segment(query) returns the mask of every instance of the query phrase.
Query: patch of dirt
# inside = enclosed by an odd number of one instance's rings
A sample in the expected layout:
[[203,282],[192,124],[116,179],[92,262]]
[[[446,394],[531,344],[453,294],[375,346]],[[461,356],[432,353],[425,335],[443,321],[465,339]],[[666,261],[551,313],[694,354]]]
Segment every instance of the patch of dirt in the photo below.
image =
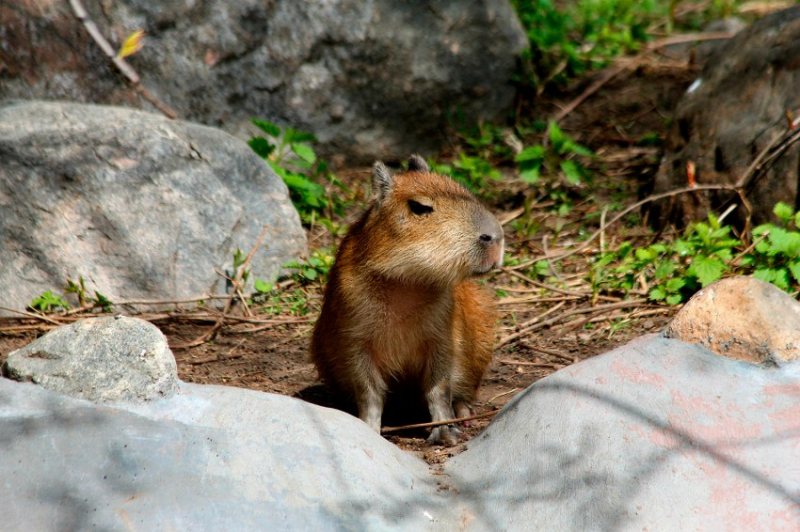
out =
[[[478,414],[498,409],[531,384],[564,367],[615,348],[643,334],[659,331],[677,309],[651,305],[644,301],[626,306],[622,298],[608,297],[594,300],[584,281],[588,259],[578,254],[566,262],[561,276],[562,288],[554,291],[531,282],[515,266],[491,275],[486,284],[507,294],[499,300],[502,323],[499,334],[502,342],[484,379],[475,410]],[[314,403],[352,411],[352,406],[344,404],[320,385],[314,367],[308,362],[307,347],[319,304],[320,286],[303,287],[310,299],[310,313],[296,317],[287,309],[281,315],[255,314],[256,323],[227,321],[213,340],[191,348],[179,348],[206,333],[215,321],[213,310],[141,315],[153,321],[167,335],[176,357],[180,378],[186,382],[228,385],[297,397]],[[564,119],[563,126],[566,132],[598,153],[597,169],[607,181],[596,183],[594,206],[576,207],[574,215],[579,225],[603,203],[623,199],[629,205],[653,177],[661,154],[658,148],[645,147],[638,141],[650,133],[664,138],[672,107],[696,74],[696,69],[670,59],[651,58],[648,63],[617,75]],[[517,256],[547,256],[544,236],[566,249],[578,242],[580,236],[555,227],[556,217],[544,208],[525,214],[538,219],[540,229],[527,239],[509,231],[508,249]],[[388,440],[436,465],[464,449],[467,443],[451,448],[426,445],[427,428],[386,434]],[[45,322],[29,319],[0,319],[0,359],[34,339],[49,327]],[[595,74],[565,93],[537,103],[536,117],[556,114],[602,75]],[[427,421],[424,407],[407,408],[401,400],[390,401],[384,420],[386,427]],[[636,228],[616,226],[605,230],[606,241],[636,238]],[[467,442],[490,424],[490,418],[478,419],[462,431]],[[308,235],[311,247],[328,243],[318,232]],[[353,169],[350,173],[352,180],[368,179],[368,172]],[[81,316],[55,318],[66,323]],[[358,215],[356,211],[345,214],[349,221]],[[549,252],[561,251],[553,244]]]

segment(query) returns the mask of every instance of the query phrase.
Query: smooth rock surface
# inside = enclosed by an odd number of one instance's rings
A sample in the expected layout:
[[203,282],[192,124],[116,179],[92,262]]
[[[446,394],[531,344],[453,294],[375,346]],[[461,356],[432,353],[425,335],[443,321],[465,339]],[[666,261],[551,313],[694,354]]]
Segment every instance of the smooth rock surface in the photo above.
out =
[[[224,129],[245,139],[256,132],[248,120],[258,117],[314,133],[320,139],[320,151],[329,157],[344,157],[355,163],[436,151],[446,140],[445,130],[501,117],[513,107],[515,90],[512,80],[521,51],[527,46],[527,38],[508,0],[398,2],[390,0],[271,0],[197,0],[190,2],[182,0],[120,0],[112,2],[84,2],[90,17],[116,48],[135,30],[146,31],[145,47],[128,60],[142,77],[142,84],[185,119]],[[0,0],[0,72],[0,98],[62,99],[154,109],[125,84],[73,14],[68,2]]]
[[3,375],[18,381],[31,381],[49,390],[75,397],[97,402],[130,401],[146,401],[173,396],[177,389],[177,365],[163,333],[154,325],[143,319],[121,317],[89,318],[53,330],[20,349],[11,352],[3,365]]
[[678,339],[687,342],[700,344],[721,355],[758,364],[781,365],[800,359],[800,303],[783,291],[769,283],[750,277],[739,276],[720,280],[702,289],[691,298],[672,320],[664,332],[665,337]]
[[[666,150],[656,177],[654,192],[658,193],[687,186],[687,162],[695,163],[697,184],[736,184],[754,160],[770,143],[788,130],[787,110],[795,112],[800,106],[800,60],[800,6],[793,7],[768,15],[750,25],[717,49],[706,61],[700,76],[689,88],[676,109],[666,144]],[[765,175],[748,189],[747,199],[753,210],[753,222],[758,223],[773,220],[772,209],[779,200],[796,206],[798,194],[800,144],[794,143],[769,168]],[[727,208],[727,201],[741,202],[733,192],[721,191],[685,194],[660,202],[655,216],[661,220],[685,224],[705,218],[711,208]],[[741,221],[745,213],[741,205],[735,213]]]
[[60,531],[65,530],[237,530],[425,530],[430,523],[424,512],[438,515],[441,501],[425,464],[385,441],[357,419],[342,412],[316,407],[295,399],[236,388],[183,384],[177,396],[130,409],[102,406],[53,393],[33,385],[0,379],[0,500],[4,501],[2,530]]
[[217,271],[231,271],[233,253],[237,248],[247,253],[255,244],[264,224],[270,228],[250,265],[251,277],[272,281],[284,263],[298,258],[306,249],[305,235],[283,181],[243,142],[221,131],[135,110],[65,103],[28,101],[0,104],[0,262],[0,303],[21,311],[36,297],[48,290],[59,293],[69,279],[77,283],[80,276],[86,280],[87,296],[92,297],[95,289],[115,303],[126,300],[173,300],[226,292],[225,280]]
[[448,461],[445,467],[469,531],[511,530],[610,531],[676,530],[763,530],[791,532],[800,528],[800,374],[796,365],[779,368],[766,368],[718,356],[697,345],[650,336],[568,367],[537,382],[508,403],[486,431],[471,441],[468,450]]

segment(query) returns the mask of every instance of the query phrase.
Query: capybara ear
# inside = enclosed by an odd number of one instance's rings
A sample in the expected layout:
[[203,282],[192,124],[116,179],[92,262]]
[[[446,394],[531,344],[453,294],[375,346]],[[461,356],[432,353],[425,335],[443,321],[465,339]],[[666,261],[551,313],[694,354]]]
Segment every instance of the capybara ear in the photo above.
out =
[[419,155],[415,154],[411,155],[408,161],[408,171],[426,172],[430,172],[430,168],[424,158]]
[[381,162],[376,162],[373,167],[372,182],[372,186],[373,200],[379,204],[383,202],[390,194],[394,185],[394,177],[388,168]]

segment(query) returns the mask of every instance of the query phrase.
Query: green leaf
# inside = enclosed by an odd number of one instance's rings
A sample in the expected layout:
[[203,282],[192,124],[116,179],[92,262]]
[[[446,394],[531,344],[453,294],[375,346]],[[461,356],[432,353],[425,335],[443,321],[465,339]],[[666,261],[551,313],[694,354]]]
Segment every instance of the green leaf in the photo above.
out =
[[800,233],[789,231],[779,228],[774,228],[769,235],[769,240],[772,245],[772,249],[770,251],[773,253],[782,253],[791,258],[797,257],[800,252]]
[[788,268],[796,282],[800,283],[800,260],[796,259],[789,263]]
[[720,279],[725,269],[725,265],[718,259],[700,255],[693,259],[690,266],[686,272],[697,278],[701,285],[704,287],[711,283]]
[[695,254],[695,246],[688,242],[684,240],[675,240],[674,247],[675,249],[680,256],[687,256]]
[[555,121],[551,120],[548,125],[550,131],[549,136],[551,142],[556,150],[557,152],[561,148],[566,140],[566,138],[562,131]]
[[292,144],[291,147],[293,152],[299,157],[308,163],[313,164],[316,160],[316,155],[313,149],[309,146],[305,144]]
[[572,141],[568,141],[565,145],[565,151],[566,151],[579,156],[590,158],[594,156],[594,153],[589,149],[577,143]]
[[793,208],[787,204],[783,202],[779,202],[773,207],[773,212],[779,219],[785,223],[792,219],[795,214]]
[[289,127],[285,128],[285,141],[290,144],[307,143],[313,143],[317,141],[317,139],[313,134],[296,130],[296,129]]
[[523,150],[515,156],[514,161],[520,163],[518,162],[535,161],[540,161],[544,159],[546,152],[545,148],[541,145],[534,145]]
[[100,307],[105,311],[110,311],[113,306],[113,302],[105,296],[101,294],[95,289],[95,296],[92,300],[94,304]]
[[304,268],[302,271],[303,276],[308,280],[312,280],[316,279],[318,275],[317,271],[311,268]]
[[69,304],[64,299],[48,290],[33,300],[29,306],[31,308],[40,310],[47,313],[52,308],[62,307],[66,309],[70,308]]
[[579,165],[575,161],[569,160],[565,160],[560,162],[560,168],[564,173],[568,182],[573,185],[577,185],[581,183],[582,174]]
[[649,262],[656,258],[657,258],[657,253],[653,250],[649,248],[636,248],[635,252],[635,256],[637,260],[645,262]]
[[679,277],[671,279],[667,281],[666,286],[667,291],[674,293],[680,291],[684,287],[686,283],[684,279]]
[[776,271],[775,279],[772,281],[775,285],[785,291],[789,289],[791,285],[791,281],[788,268],[781,268]]
[[271,137],[276,138],[280,136],[281,132],[281,128],[273,123],[262,120],[256,119],[251,119],[252,123],[257,126],[260,130],[264,132]]
[[234,251],[233,256],[233,264],[234,268],[238,268],[239,267],[243,264],[246,259],[246,255],[240,250],[238,249]]
[[662,287],[656,287],[650,291],[649,295],[649,299],[653,301],[663,301],[666,297],[666,293]]
[[655,271],[655,277],[657,280],[661,280],[665,279],[673,273],[676,267],[675,263],[671,261],[661,261],[658,265]]
[[676,305],[680,304],[683,300],[683,296],[680,294],[672,294],[666,297],[666,303],[673,306]]
[[529,184],[533,184],[537,182],[540,176],[540,165],[537,164],[525,170],[520,173],[520,178],[525,182]]
[[254,282],[254,287],[256,291],[263,294],[270,293],[274,288],[274,284],[266,282],[260,279],[256,279]]
[[771,283],[773,282],[776,276],[775,274],[775,270],[768,268],[762,268],[754,270],[753,277],[760,280]]
[[262,158],[267,159],[270,155],[275,150],[275,146],[268,141],[264,137],[258,136],[252,138],[248,141],[248,145]]

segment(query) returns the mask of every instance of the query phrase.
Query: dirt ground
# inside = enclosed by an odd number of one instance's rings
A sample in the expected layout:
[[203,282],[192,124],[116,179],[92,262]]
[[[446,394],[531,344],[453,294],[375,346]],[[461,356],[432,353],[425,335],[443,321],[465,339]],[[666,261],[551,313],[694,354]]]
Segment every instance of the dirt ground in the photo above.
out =
[[[613,295],[594,301],[583,280],[587,260],[579,256],[565,263],[561,288],[555,290],[532,283],[514,267],[490,275],[487,285],[506,294],[498,300],[501,317],[499,336],[501,343],[485,376],[475,409],[476,414],[497,410],[532,383],[566,366],[608,351],[643,334],[660,331],[677,309],[647,304],[646,300],[631,304]],[[178,364],[179,377],[188,382],[234,386],[297,397],[311,402],[343,409],[349,409],[321,386],[306,353],[320,299],[320,286],[310,285],[302,287],[310,299],[311,312],[299,316],[288,310],[282,314],[261,316],[258,307],[252,308],[256,316],[248,321],[226,321],[214,339],[190,348],[179,348],[203,335],[213,326],[216,316],[212,310],[146,313],[141,316],[152,321],[167,335]],[[606,201],[618,201],[621,196],[630,205],[648,188],[661,155],[659,147],[643,147],[636,140],[653,133],[664,139],[672,107],[697,74],[684,51],[673,57],[661,50],[644,56],[631,68],[621,70],[561,121],[565,131],[598,153],[597,171],[601,174],[593,205],[576,207],[574,216],[586,220]],[[528,238],[507,229],[507,247],[513,256],[546,256],[546,236],[554,234],[555,216],[544,208],[522,215],[538,217],[540,230]],[[38,319],[1,319],[0,324],[0,358],[44,333],[50,325]],[[466,443],[451,449],[424,444],[428,429],[415,429],[385,434],[388,440],[432,463],[437,463],[462,450]],[[538,99],[534,116],[553,116],[598,81],[608,70],[588,77],[561,94]],[[425,409],[390,399],[383,425],[396,426],[427,421]],[[606,229],[606,241],[635,238],[637,228],[620,225]],[[503,221],[520,217],[519,210],[512,202],[490,206]],[[487,416],[464,429],[465,443],[486,427],[491,420]],[[549,250],[573,245],[579,238],[561,229],[558,243]],[[530,101],[520,100],[520,108],[534,106]],[[357,169],[352,172],[359,179],[368,175]],[[309,235],[313,247],[316,234]],[[242,315],[238,307],[232,314]]]

